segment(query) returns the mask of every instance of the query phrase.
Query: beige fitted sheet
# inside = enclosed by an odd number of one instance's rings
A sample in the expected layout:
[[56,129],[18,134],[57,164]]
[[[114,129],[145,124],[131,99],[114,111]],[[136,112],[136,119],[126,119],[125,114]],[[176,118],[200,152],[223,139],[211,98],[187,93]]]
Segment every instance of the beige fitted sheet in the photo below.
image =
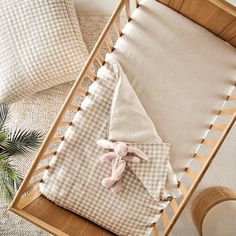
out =
[[124,27],[123,34],[116,44],[114,53],[117,57],[130,82],[147,112],[153,121],[160,136],[164,142],[171,143],[171,157],[170,161],[178,176],[180,176],[198,147],[207,130],[217,115],[217,110],[221,108],[226,97],[232,90],[236,80],[236,49],[221,39],[217,37],[205,29],[160,3],[154,0],[144,0],[132,16],[132,20]]

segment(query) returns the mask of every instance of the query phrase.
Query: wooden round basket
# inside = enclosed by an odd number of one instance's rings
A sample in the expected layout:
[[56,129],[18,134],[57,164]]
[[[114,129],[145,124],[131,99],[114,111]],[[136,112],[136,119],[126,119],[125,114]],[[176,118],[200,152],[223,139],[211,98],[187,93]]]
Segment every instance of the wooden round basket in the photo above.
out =
[[202,225],[205,217],[209,210],[218,204],[219,204],[225,201],[236,200],[236,192],[226,187],[219,186],[215,186],[206,189],[199,194],[194,201],[192,207],[192,217],[193,221],[196,226],[198,231],[201,236],[203,235],[202,230]]

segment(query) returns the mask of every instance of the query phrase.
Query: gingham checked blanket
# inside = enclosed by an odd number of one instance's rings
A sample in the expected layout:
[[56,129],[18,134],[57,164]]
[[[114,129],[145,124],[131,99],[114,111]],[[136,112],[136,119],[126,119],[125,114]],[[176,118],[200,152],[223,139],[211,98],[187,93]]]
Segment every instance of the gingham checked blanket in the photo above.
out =
[[[89,87],[89,94],[82,103],[81,109],[74,117],[72,124],[66,132],[64,140],[59,147],[56,154],[50,164],[50,167],[46,172],[43,177],[44,182],[40,184],[40,189],[43,195],[55,203],[80,215],[94,222],[118,235],[143,236],[150,235],[153,225],[159,218],[160,210],[164,208],[167,203],[161,200],[165,197],[165,186],[168,170],[170,144],[158,142],[151,143],[132,143],[128,144],[140,149],[148,155],[149,160],[134,164],[129,164],[125,171],[122,190],[117,196],[101,185],[101,180],[105,177],[110,175],[110,164],[99,163],[98,157],[107,152],[107,151],[97,146],[96,141],[102,138],[106,139],[109,138],[109,127],[111,120],[111,108],[113,95],[119,75],[118,62],[109,53],[106,57],[106,64],[100,68],[97,75],[97,80]],[[124,133],[124,137],[129,136]]]

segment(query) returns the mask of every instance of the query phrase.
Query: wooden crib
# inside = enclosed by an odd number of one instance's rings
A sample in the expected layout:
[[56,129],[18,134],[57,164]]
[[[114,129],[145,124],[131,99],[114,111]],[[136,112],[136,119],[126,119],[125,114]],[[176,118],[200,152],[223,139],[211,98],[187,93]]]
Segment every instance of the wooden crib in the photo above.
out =
[[[120,1],[87,61],[87,62],[70,92],[66,100],[53,125],[43,143],[10,208],[11,211],[19,215],[49,232],[55,235],[91,235],[95,236],[112,235],[111,233],[81,217],[54,204],[41,195],[39,188],[43,173],[48,168],[48,162],[56,152],[59,143],[64,139],[65,128],[71,125],[71,119],[68,119],[68,113],[75,113],[80,109],[79,104],[75,102],[77,97],[86,97],[88,92],[84,85],[84,81],[89,80],[92,82],[96,79],[96,74],[94,70],[94,65],[98,64],[100,66],[104,64],[104,55],[102,51],[105,46],[111,53],[115,41],[113,35],[116,34],[117,38],[122,35],[121,30],[120,16],[126,17],[127,21],[131,20],[131,12],[130,8],[131,0],[120,0]],[[212,132],[220,132],[220,137],[216,140],[211,140],[206,137],[200,143],[207,146],[211,149],[210,155],[204,157],[196,152],[192,157],[201,167],[197,172],[189,166],[185,170],[185,175],[192,184],[186,184],[184,179],[179,182],[179,187],[184,196],[180,200],[172,199],[168,207],[162,211],[161,219],[154,227],[154,235],[168,235],[206,172],[208,168],[228,134],[234,123],[236,118],[236,107],[232,108],[224,108],[218,111],[218,116],[228,116],[227,122],[221,123],[214,122],[208,129]],[[161,2],[194,21],[220,37],[236,47],[236,8],[225,1],[221,0],[159,0]],[[232,94],[226,97],[226,101],[236,100],[236,94]],[[136,7],[140,6],[136,1]]]

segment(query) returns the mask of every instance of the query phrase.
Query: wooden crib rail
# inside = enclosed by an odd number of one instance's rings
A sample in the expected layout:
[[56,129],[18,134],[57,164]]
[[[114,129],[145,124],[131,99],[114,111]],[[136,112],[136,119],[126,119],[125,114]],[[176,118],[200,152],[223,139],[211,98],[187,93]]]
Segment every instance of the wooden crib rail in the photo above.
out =
[[[94,62],[97,61],[101,66],[104,62],[104,58],[101,54],[102,45],[107,44],[112,52],[113,48],[113,43],[110,36],[111,34],[112,27],[115,27],[117,30],[117,36],[120,36],[121,32],[121,27],[119,23],[119,18],[121,13],[124,8],[125,10],[125,14],[128,19],[130,19],[130,5],[129,0],[120,0],[115,10],[91,53],[87,61],[78,78],[74,84],[61,109],[57,116],[55,121],[51,128],[40,149],[35,159],[20,188],[12,203],[11,208],[19,208],[19,203],[21,199],[25,197],[24,195],[29,186],[40,183],[40,180],[30,183],[31,178],[42,169],[38,168],[40,162],[52,156],[56,155],[56,151],[49,150],[49,145],[60,142],[64,140],[64,135],[57,136],[57,130],[61,127],[71,125],[72,121],[65,119],[66,112],[71,111],[77,111],[81,108],[72,102],[74,97],[79,93],[79,94],[87,97],[88,91],[84,90],[82,86],[83,81],[87,77],[93,81],[97,78],[94,72]],[[30,199],[28,199],[28,203],[30,203]]]
[[236,7],[224,0],[206,0],[202,1],[196,0],[157,0],[164,4],[187,17],[191,20],[197,23],[231,44],[235,47],[236,45]]
[[[44,163],[47,159],[57,155],[57,146],[52,149],[49,147],[64,140],[64,133],[56,133],[59,129],[73,125],[71,120],[66,117],[67,112],[77,112],[82,108],[72,100],[78,95],[78,94],[85,98],[88,94],[88,90],[83,88],[82,84],[86,78],[90,79],[92,84],[96,79],[96,74],[94,70],[94,63],[96,62],[100,65],[104,65],[104,56],[102,53],[102,49],[105,44],[108,49],[111,53],[113,50],[114,40],[111,34],[115,33],[118,38],[122,33],[122,28],[120,22],[120,16],[123,10],[128,21],[130,20],[130,0],[120,0],[116,8],[104,30],[89,57],[86,64],[82,70],[78,78],[74,84],[69,94],[56,119],[42,145],[31,167],[15,197],[10,209],[16,213],[54,234],[59,235],[66,235],[61,231],[34,217],[25,212],[23,208],[40,196],[39,185],[42,180],[40,176],[49,168],[48,164]],[[154,225],[154,235],[168,235],[188,202],[191,196],[197,187],[226,137],[235,122],[236,116],[236,109],[232,108],[228,109],[222,109],[218,115],[231,117],[230,121],[219,124],[214,123],[210,127],[210,129],[221,133],[219,140],[202,139],[202,145],[208,145],[211,150],[210,156],[205,157],[199,153],[195,153],[193,158],[200,163],[201,167],[200,171],[197,172],[189,166],[184,170],[191,181],[191,185],[189,188],[183,181],[179,182],[179,187],[183,194],[181,202],[174,199],[171,200],[169,206],[172,212],[172,216],[166,209],[161,212],[161,219],[165,230],[160,230],[158,224]],[[236,94],[232,94],[226,99],[231,101],[236,100]],[[232,33],[230,42],[233,44],[236,39]],[[140,6],[139,5],[138,1],[136,0],[136,7]],[[236,21],[231,24],[236,27]],[[183,0],[177,2],[187,2]],[[169,1],[173,5],[173,1]],[[228,27],[231,31],[231,26]],[[167,2],[163,0],[162,2]]]
[[[227,124],[224,124],[224,129],[219,130],[222,132],[218,140],[214,141],[213,143],[208,140],[207,141],[203,140],[202,143],[204,145],[210,145],[211,151],[209,157],[204,157],[197,153],[192,157],[197,160],[198,160],[202,167],[198,173],[194,171],[191,167],[187,167],[185,170],[186,175],[188,176],[192,183],[188,189],[183,182],[179,182],[179,188],[183,195],[183,197],[179,205],[175,199],[170,200],[170,206],[173,212],[170,218],[165,210],[163,211],[161,217],[164,227],[164,231],[163,235],[166,236],[169,234],[180,215],[187,204],[190,198],[196,189],[206,172],[217,153],[224,141],[236,120],[236,110],[235,110],[233,114],[231,114],[231,118]],[[154,231],[154,236],[161,235],[156,233],[156,235]],[[221,110],[218,115],[222,114]],[[228,100],[233,97],[231,95]],[[209,128],[212,129],[213,125]]]

